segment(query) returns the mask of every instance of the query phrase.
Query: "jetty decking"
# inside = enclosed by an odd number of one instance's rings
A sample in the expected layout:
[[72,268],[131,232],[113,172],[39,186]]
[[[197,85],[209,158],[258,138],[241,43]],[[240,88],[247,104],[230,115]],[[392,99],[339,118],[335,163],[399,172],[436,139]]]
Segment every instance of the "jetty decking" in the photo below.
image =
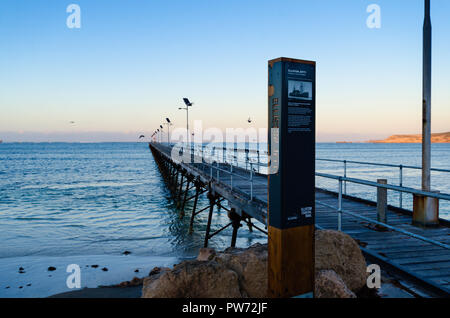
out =
[[[406,235],[389,229],[374,225],[368,222],[343,213],[342,218],[342,230],[356,240],[364,252],[381,261],[380,266],[389,265],[419,279],[450,294],[450,250]],[[388,209],[387,214],[388,224],[402,229],[437,241],[446,244],[450,244],[450,229],[446,224],[435,228],[426,228],[413,226],[410,215]],[[357,201],[350,198],[343,198],[343,209],[375,220],[377,216],[376,205]],[[316,225],[322,228],[336,230],[338,225],[337,212],[316,203]],[[337,207],[337,195],[319,189],[316,193],[316,200]]]
[[[186,201],[195,200],[191,216],[191,229],[195,216],[209,208],[208,222],[205,237],[205,247],[214,235],[231,225],[233,229],[231,246],[235,245],[238,228],[242,221],[262,232],[266,232],[251,222],[252,217],[266,226],[267,212],[267,175],[261,174],[232,166],[226,163],[175,163],[171,157],[171,148],[161,144],[151,143],[149,147],[161,171],[179,204],[181,218],[185,215],[184,209]],[[433,228],[423,228],[412,225],[410,212],[389,207],[387,211],[387,224],[438,242],[445,246],[440,246],[358,218],[346,213],[342,213],[341,224],[342,231],[350,235],[357,241],[365,255],[375,263],[402,273],[431,289],[435,294],[448,297],[450,293],[450,251],[447,247],[450,243],[450,228],[447,222],[443,221],[440,226]],[[338,205],[337,194],[317,188],[316,195],[316,227],[326,229],[338,230]],[[342,209],[371,219],[377,220],[377,204],[344,195],[342,202]],[[214,205],[220,206],[228,211],[231,222],[215,233],[210,234],[210,228]],[[196,211],[198,196],[207,192],[211,204],[202,210]],[[188,195],[195,188],[195,195]],[[227,201],[228,205],[224,206],[223,201]]]

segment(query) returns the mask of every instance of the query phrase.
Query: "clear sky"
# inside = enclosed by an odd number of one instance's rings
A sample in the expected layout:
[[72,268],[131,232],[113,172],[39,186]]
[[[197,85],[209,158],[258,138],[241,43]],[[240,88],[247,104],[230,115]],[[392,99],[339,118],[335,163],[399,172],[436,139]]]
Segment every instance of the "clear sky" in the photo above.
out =
[[[159,0],[1,0],[0,5],[0,140],[135,140],[137,133],[153,131],[167,116],[178,126],[185,126],[185,112],[178,110],[185,96],[196,102],[190,113],[191,119],[203,119],[205,127],[247,127],[247,117],[252,116],[254,127],[267,127],[267,60],[283,56],[317,61],[317,141],[362,140],[385,137],[398,133],[421,133],[421,93],[423,0],[320,0],[316,1],[292,0]],[[450,131],[450,0],[431,0],[433,32],[433,73],[432,132]],[[68,29],[66,8],[73,2],[81,7],[81,29]],[[367,8],[372,3],[381,7],[381,29],[367,28]]]

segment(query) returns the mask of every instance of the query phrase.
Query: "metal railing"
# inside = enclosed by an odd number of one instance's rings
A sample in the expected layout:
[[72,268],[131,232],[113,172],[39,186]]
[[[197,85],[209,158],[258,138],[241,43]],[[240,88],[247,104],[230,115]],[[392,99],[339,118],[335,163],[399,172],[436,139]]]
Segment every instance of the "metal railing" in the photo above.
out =
[[[403,169],[411,169],[420,170],[423,168],[416,166],[408,165],[379,163],[347,160],[332,159],[320,158],[316,158],[316,161],[321,161],[343,163],[343,175],[346,179],[347,175],[347,165],[350,164],[373,166],[397,168],[399,169],[399,186],[402,187],[403,185]],[[431,171],[439,172],[443,172],[450,173],[450,169],[432,168],[431,167]],[[399,205],[401,209],[403,206],[403,200],[402,192],[399,193]],[[344,194],[347,194],[347,185],[344,181]]]
[[[342,219],[342,213],[345,213],[357,218],[367,221],[367,222],[376,224],[406,235],[415,238],[429,243],[435,245],[448,249],[450,249],[450,245],[416,234],[385,223],[374,220],[357,214],[343,209],[341,206],[338,210],[339,215],[338,224],[338,230],[342,232],[342,223],[341,217]],[[336,210],[336,208],[331,205],[324,203],[320,201],[316,201],[317,204]]]
[[[239,178],[249,181],[250,189],[250,201],[254,200],[253,191],[254,185],[255,183],[267,186],[267,183],[259,181],[254,178],[255,170],[252,166],[257,165],[258,167],[258,174],[259,172],[259,168],[262,164],[259,160],[259,154],[258,157],[257,162],[253,162],[249,156],[245,156],[245,161],[246,169],[239,167],[239,161],[236,156],[233,156],[233,160],[227,161],[225,155],[223,158],[219,158],[219,152],[216,153],[214,147],[210,151],[206,151],[204,146],[199,149],[195,147],[190,149],[192,155],[191,159],[197,157],[194,163],[201,163],[203,173],[209,168],[209,175],[211,179],[215,179],[220,183],[220,172],[224,173],[230,176],[230,182],[229,186],[233,191],[233,176]],[[249,173],[248,177],[244,175],[237,173],[233,170],[234,166]],[[220,167],[220,163],[228,164],[231,170],[227,170]],[[170,152],[173,147],[170,145],[164,145],[160,144]],[[249,153],[248,149],[233,149],[236,150],[244,150],[244,152]],[[215,177],[213,173],[214,169],[216,173]],[[183,148],[181,148],[181,152],[184,152]],[[247,169],[249,165],[251,169]],[[229,184],[225,183],[223,184],[227,185]],[[236,166],[233,165],[234,162]],[[201,160],[197,159],[201,158]]]
[[[216,161],[215,164],[204,161],[202,164],[205,167],[209,167],[210,171],[210,179],[216,179],[217,182],[220,182],[220,172],[230,176],[230,182],[229,186],[232,191],[234,187],[233,184],[233,176],[248,181],[250,186],[250,201],[253,201],[254,198],[253,193],[253,189],[255,184],[259,184],[267,186],[267,182],[263,182],[258,180],[254,178],[255,175],[252,162],[249,161],[250,169],[243,170],[249,173],[248,176],[237,173],[233,169],[234,167],[232,162],[224,162],[229,165],[230,170],[227,170],[220,167],[220,162]],[[213,175],[214,168],[216,171],[216,176]],[[224,182],[225,185],[229,185],[228,184]],[[243,168],[237,167],[241,169]]]
[[450,245],[439,242],[396,227],[388,224],[386,222],[382,222],[353,213],[354,212],[347,211],[342,208],[343,182],[349,182],[384,189],[425,196],[450,201],[450,194],[445,194],[425,191],[393,185],[374,182],[360,179],[350,178],[327,174],[321,173],[316,173],[316,176],[326,178],[333,179],[338,181],[338,208],[335,207],[317,200],[316,201],[317,204],[336,210],[338,214],[338,231],[342,231],[342,214],[345,213],[368,222],[382,226],[392,230],[412,237],[450,250]]

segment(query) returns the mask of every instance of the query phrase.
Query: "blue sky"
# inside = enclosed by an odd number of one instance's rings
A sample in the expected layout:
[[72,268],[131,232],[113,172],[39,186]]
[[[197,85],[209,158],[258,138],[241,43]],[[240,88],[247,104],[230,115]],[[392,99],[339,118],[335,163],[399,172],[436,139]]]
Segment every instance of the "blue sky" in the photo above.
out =
[[[185,126],[185,112],[178,110],[184,96],[196,102],[190,114],[192,120],[202,118],[204,127],[247,127],[246,119],[251,115],[254,127],[265,127],[267,119],[267,60],[281,56],[317,60],[317,135],[319,141],[360,140],[382,137],[397,133],[419,133],[421,128],[421,79],[423,0],[349,0],[345,1],[325,0],[314,1],[218,0],[214,1],[74,0],[1,0],[0,8],[0,139],[9,140],[69,138],[74,141],[88,134],[94,139],[121,140],[134,138],[135,132],[147,133],[158,127],[165,117],[170,117],[176,126]],[[450,131],[450,40],[450,2],[446,0],[432,0],[433,46],[433,132]],[[66,7],[73,2],[81,7],[81,29],[69,29],[66,25]],[[366,7],[377,3],[381,8],[381,29],[368,29]]]

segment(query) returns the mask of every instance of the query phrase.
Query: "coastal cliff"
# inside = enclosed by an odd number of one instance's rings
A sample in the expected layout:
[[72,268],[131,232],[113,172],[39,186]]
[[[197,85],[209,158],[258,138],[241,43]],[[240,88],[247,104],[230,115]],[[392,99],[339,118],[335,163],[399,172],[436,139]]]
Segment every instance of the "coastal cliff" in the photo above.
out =
[[[421,134],[418,134],[414,135],[393,135],[383,140],[371,140],[367,142],[371,143],[421,143],[422,141],[422,136]],[[450,143],[450,132],[446,132],[444,133],[433,133],[431,137],[431,142],[434,143]]]

